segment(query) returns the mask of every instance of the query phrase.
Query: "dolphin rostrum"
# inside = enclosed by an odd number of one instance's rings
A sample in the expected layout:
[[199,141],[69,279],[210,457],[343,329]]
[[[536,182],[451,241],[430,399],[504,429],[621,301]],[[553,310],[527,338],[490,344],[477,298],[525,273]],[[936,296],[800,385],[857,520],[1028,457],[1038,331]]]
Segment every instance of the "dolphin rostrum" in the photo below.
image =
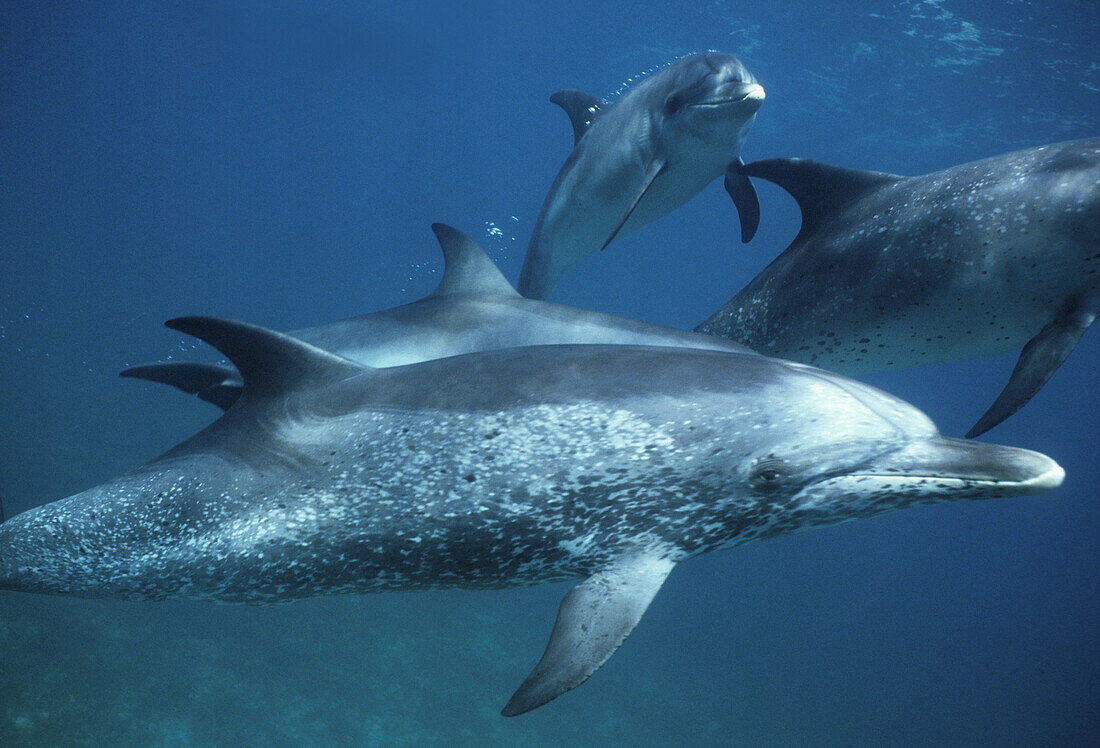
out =
[[[523,346],[558,344],[619,344],[685,347],[751,353],[747,347],[714,337],[522,297],[511,286],[484,251],[471,238],[456,229],[439,223],[431,225],[443,250],[445,265],[441,282],[432,294],[416,302],[311,328],[289,332],[291,336],[373,368],[395,366],[466,353]],[[227,410],[240,395],[241,376],[231,366],[188,362],[168,362],[129,367],[120,376],[167,383]]]
[[771,159],[748,164],[742,173],[775,182],[796,198],[802,213],[802,228],[789,247],[742,290],[695,330],[745,343],[765,354],[801,361],[845,374],[956,360],[1023,349],[1005,389],[966,436],[980,435],[1017,411],[1044,385],[1100,313],[1100,138],[1049,145],[990,158],[919,177],[852,170],[800,159]]
[[574,128],[575,146],[551,187],[535,226],[517,288],[526,297],[543,298],[569,268],[587,255],[606,247],[612,240],[679,207],[725,172],[725,185],[739,212],[742,240],[748,242],[759,223],[759,205],[752,184],[734,168],[741,165],[739,155],[764,97],[764,90],[741,61],[729,54],[710,52],[678,59],[608,103],[578,91],[560,91],[550,98],[567,112]]
[[1053,460],[1034,452],[942,437],[923,413],[877,389],[809,367],[755,355],[677,348],[587,345],[525,347],[458,356],[387,369],[370,368],[279,333],[241,323],[200,317],[171,320],[169,326],[212,343],[237,366],[244,381],[241,398],[212,425],[147,464],[90,490],[20,513],[0,525],[0,589],[94,597],[153,599],[182,597],[237,602],[277,602],[321,594],[449,587],[492,588],[571,579],[583,580],[564,597],[545,654],[502,711],[509,717],[537,707],[585,681],[623,643],[676,563],[704,552],[923,503],[1038,493],[1060,485],[1064,472]]

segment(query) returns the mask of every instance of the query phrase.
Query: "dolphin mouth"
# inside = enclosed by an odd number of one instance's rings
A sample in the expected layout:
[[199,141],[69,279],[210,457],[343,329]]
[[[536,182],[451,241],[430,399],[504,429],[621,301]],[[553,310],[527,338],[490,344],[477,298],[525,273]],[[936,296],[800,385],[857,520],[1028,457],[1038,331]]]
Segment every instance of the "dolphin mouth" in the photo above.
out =
[[720,96],[689,105],[690,108],[714,109],[723,107],[748,103],[760,106],[766,97],[763,87],[758,84],[736,84],[736,88]]
[[1066,476],[1063,468],[1046,455],[1029,450],[937,436],[913,443],[893,453],[880,457],[847,476],[846,480],[862,480],[885,484],[893,483],[900,487],[917,488],[931,495],[983,498],[1018,496],[1044,492],[1059,487]]
[[1041,493],[1059,487],[1064,480],[1065,472],[1060,466],[1056,465],[1049,470],[1037,476],[1021,481],[981,479],[958,477],[947,477],[931,473],[924,474],[910,473],[905,474],[864,472],[850,474],[852,479],[879,479],[884,481],[919,482],[935,481],[942,489],[989,489],[989,495],[1003,497]]
[[979,500],[1016,497],[1040,493],[1057,488],[1065,477],[1064,470],[1051,458],[1029,450],[972,442],[937,435],[929,439],[917,441],[875,458],[852,471],[832,476],[806,487],[794,497],[793,503],[801,509],[823,518],[824,523],[835,523],[916,505],[961,500]]

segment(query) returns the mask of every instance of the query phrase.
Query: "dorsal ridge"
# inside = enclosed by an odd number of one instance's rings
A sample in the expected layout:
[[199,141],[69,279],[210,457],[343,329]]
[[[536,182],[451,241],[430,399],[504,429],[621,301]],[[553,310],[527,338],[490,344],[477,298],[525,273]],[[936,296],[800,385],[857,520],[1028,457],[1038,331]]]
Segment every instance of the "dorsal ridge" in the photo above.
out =
[[793,158],[776,158],[752,162],[740,168],[740,173],[772,182],[790,193],[799,206],[802,216],[802,232],[810,231],[830,215],[860,199],[874,190],[907,178],[894,174],[845,168],[807,159]]
[[338,381],[363,372],[370,368],[279,332],[247,323],[213,317],[194,316],[171,319],[164,324],[168,327],[200,339],[214,347],[230,360],[242,375],[244,397],[261,395],[274,396],[302,387],[318,386],[327,382]]
[[445,267],[442,280],[431,296],[441,296],[455,294],[477,294],[519,296],[516,291],[481,247],[466,234],[450,226],[440,223],[433,223],[432,229],[438,240],[444,256]]

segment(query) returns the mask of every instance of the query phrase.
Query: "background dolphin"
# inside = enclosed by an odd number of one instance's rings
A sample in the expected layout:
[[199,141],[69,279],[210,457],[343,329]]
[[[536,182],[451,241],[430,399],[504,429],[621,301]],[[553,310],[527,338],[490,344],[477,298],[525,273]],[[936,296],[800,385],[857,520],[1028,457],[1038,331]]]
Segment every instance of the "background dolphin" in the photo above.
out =
[[560,91],[550,98],[568,113],[574,128],[575,147],[556,178],[544,202],[533,233],[517,287],[522,296],[543,299],[563,274],[583,257],[607,246],[612,240],[679,207],[724,172],[726,188],[740,213],[742,240],[748,242],[759,223],[759,205],[751,183],[730,167],[739,164],[739,154],[764,98],[764,90],[740,60],[731,55],[713,52],[679,58],[609,103],[577,91]]
[[[439,223],[432,226],[443,250],[445,266],[442,281],[432,294],[416,302],[289,333],[294,337],[357,362],[374,367],[396,366],[471,352],[534,345],[574,343],[674,346],[751,353],[747,347],[710,336],[520,297],[477,243],[458,230]],[[232,366],[189,362],[169,362],[129,367],[120,375],[170,384],[227,410],[239,397],[242,382]]]
[[800,159],[772,159],[751,163],[742,172],[777,183],[795,198],[802,212],[802,228],[789,247],[750,283],[695,330],[742,342],[764,353],[805,362],[846,374],[963,359],[1023,348],[1017,364],[1003,392],[966,436],[982,434],[1023,406],[1062,363],[1100,311],[1100,139],[1087,139],[1019,151],[917,177],[853,170]]
[[564,598],[544,656],[503,710],[509,716],[531,710],[583,682],[606,661],[633,629],[676,562],[707,551],[863,517],[919,503],[1035,493],[1059,486],[1064,473],[1054,461],[1036,452],[944,438],[920,411],[878,390],[817,369],[761,356],[689,349],[589,345],[532,347],[465,355],[388,369],[371,369],[274,331],[213,318],[183,318],[168,325],[206,340],[232,360],[245,379],[241,399],[211,426],[149,463],[103,485],[17,515],[0,526],[0,589],[87,596],[150,599],[184,597],[243,602],[275,602],[328,593],[447,587],[484,588],[583,578]]

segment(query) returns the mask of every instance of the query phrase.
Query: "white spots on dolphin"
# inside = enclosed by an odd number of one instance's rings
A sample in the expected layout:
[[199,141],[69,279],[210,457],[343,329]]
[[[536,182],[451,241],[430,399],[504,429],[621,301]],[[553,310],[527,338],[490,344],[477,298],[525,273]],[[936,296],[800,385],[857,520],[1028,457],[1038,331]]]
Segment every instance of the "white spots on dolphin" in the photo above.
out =
[[[697,330],[728,337],[768,354],[798,360],[848,374],[969,358],[1025,348],[1025,344],[1095,305],[1100,264],[1095,248],[1100,236],[1100,151],[1094,139],[1041,147],[971,163],[921,177],[901,177],[845,169],[794,159],[773,159],[748,165],[744,171],[776,182],[794,195],[803,213],[803,228],[787,250]],[[1070,351],[1081,330],[1066,338]],[[1055,367],[1065,355],[1051,357]]]

